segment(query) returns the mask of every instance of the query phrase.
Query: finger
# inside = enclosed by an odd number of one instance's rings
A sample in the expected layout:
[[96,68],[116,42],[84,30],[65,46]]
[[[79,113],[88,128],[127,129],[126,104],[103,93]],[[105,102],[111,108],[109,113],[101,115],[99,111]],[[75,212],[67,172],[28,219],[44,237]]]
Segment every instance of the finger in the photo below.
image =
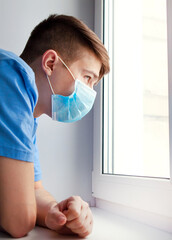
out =
[[48,213],[45,219],[46,226],[51,229],[54,230],[58,230],[63,226],[64,226],[67,220],[65,215],[61,212],[59,210],[57,207],[55,207],[51,209]]
[[81,213],[81,209],[82,203],[83,202],[80,197],[75,196],[77,197],[72,197],[68,199],[67,206],[67,210],[63,211],[63,212],[65,215],[68,221],[71,221],[79,217]]
[[92,215],[89,211],[88,214],[87,213],[84,219],[78,218],[80,219],[76,219],[71,222],[66,224],[66,226],[70,228],[73,232],[78,234],[81,237],[85,237],[91,233],[93,226],[93,220]]
[[84,225],[80,228],[73,230],[73,231],[79,235],[81,237],[85,237],[89,235],[92,231],[93,227],[93,220],[88,218],[87,218],[84,223]]
[[66,225],[69,228],[73,230],[74,229],[76,229],[82,227],[84,223],[86,218],[89,216],[91,217],[91,213],[87,203],[83,201],[81,208],[80,215],[76,218],[71,221],[68,221]]
[[81,215],[77,218],[73,219],[75,220],[69,221],[68,222],[67,221],[66,226],[72,230],[72,231],[76,229],[81,228],[84,224],[85,220],[87,216],[87,215],[86,211],[81,213],[83,214]]
[[47,227],[53,230],[58,230],[65,225],[66,221],[66,219],[64,217],[60,216],[47,216],[45,219],[45,223]]

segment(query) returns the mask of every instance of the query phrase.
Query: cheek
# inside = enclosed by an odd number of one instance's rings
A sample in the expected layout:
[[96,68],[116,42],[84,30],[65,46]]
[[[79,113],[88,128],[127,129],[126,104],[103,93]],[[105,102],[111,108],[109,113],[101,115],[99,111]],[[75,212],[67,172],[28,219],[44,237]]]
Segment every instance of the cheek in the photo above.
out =
[[72,83],[69,89],[69,95],[73,93],[75,89],[75,82],[73,82],[73,85]]
[[64,96],[68,96],[72,94],[74,92],[75,88],[75,81],[72,82],[67,84],[66,83],[63,89],[63,94]]
[[84,81],[84,77],[80,74],[77,74],[76,77],[77,79],[83,82]]
[[54,92],[57,94],[65,96],[68,96],[73,93],[73,92],[75,88],[75,81],[72,77],[68,71],[61,71],[60,73],[60,71],[56,74],[54,74],[53,79]]

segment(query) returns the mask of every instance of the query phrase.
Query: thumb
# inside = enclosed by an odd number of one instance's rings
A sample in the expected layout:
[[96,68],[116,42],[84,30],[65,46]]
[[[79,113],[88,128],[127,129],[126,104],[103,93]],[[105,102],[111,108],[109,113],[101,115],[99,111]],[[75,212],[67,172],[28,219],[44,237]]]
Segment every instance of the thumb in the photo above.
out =
[[62,228],[65,224],[67,220],[65,215],[60,211],[57,205],[53,207],[52,207],[49,211],[45,219],[45,223],[47,227],[53,230],[57,230],[56,231]]

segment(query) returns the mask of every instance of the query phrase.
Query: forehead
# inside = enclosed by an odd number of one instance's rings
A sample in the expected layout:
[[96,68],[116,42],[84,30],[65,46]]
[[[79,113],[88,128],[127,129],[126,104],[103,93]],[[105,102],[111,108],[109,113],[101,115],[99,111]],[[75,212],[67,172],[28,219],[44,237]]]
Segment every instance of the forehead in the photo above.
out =
[[70,66],[70,69],[76,72],[77,71],[82,71],[87,72],[85,71],[92,72],[96,75],[99,76],[100,71],[102,63],[101,62],[98,57],[97,57],[93,51],[84,48],[80,50],[79,56],[77,60],[73,62]]

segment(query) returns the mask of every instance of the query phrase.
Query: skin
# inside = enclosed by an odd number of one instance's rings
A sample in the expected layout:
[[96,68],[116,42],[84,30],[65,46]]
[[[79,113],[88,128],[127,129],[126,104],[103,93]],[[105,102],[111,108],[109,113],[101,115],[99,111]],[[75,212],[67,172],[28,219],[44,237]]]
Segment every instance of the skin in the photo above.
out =
[[[41,226],[43,226],[56,231],[62,234],[76,234],[81,237],[85,237],[91,233],[93,225],[93,219],[91,211],[87,203],[78,196],[73,196],[58,203],[44,188],[41,181],[34,182],[34,167],[32,163],[16,160],[0,156],[0,225],[1,229],[7,232],[13,237],[17,237],[17,238],[25,236],[29,231],[33,229],[36,223]],[[63,65],[55,51],[50,49],[37,59],[30,65],[34,72],[39,95],[39,99],[34,111],[34,117],[38,117],[44,113],[51,117],[51,96],[52,94],[46,75],[48,75],[55,93],[66,96],[71,94],[74,90],[75,80],[64,65]],[[82,53],[78,59],[69,66],[74,76],[92,88],[98,80],[101,64],[99,60],[92,51],[82,47],[81,51]]]
[[[55,94],[58,94],[66,96],[70,95],[74,91],[75,81],[70,73],[60,60],[57,54],[54,50],[49,50],[44,53],[42,57],[38,58],[36,61],[31,64],[31,66],[35,73],[36,79],[36,83],[38,88],[39,96],[38,103],[36,106],[34,113],[34,117],[38,117],[44,113],[51,117],[51,98],[52,92],[50,88],[47,80],[46,75],[48,75]],[[99,74],[101,66],[101,63],[94,53],[89,50],[85,48],[82,48],[81,53],[79,59],[74,62],[68,66],[75,77],[76,78],[83,82],[90,87],[93,88],[95,83],[99,80]]]

